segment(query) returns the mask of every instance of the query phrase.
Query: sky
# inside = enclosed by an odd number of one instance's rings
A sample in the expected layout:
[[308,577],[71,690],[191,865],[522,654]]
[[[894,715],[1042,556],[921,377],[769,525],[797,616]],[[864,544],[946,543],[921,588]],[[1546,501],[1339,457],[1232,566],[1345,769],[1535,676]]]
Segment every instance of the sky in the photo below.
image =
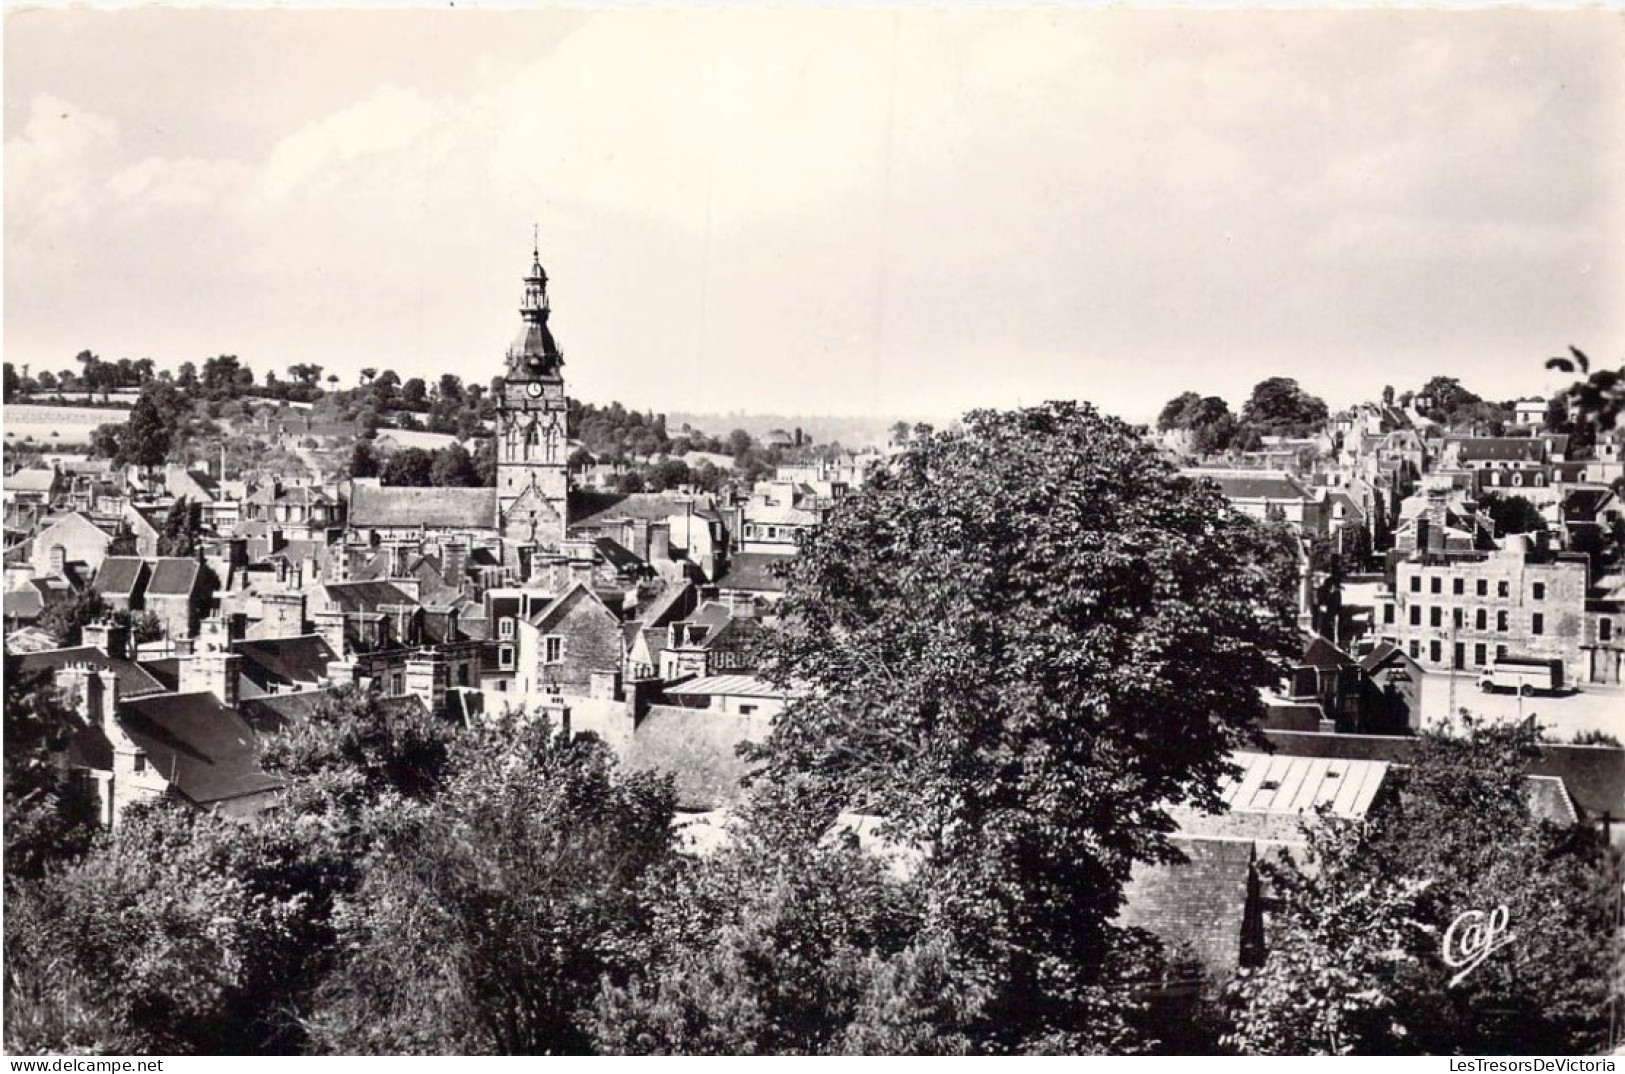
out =
[[1447,374],[1494,400],[1550,391],[1558,382],[1541,364],[1573,343],[1611,364],[1625,355],[1625,14],[1618,11],[1248,11],[839,7],[835,9],[402,10],[8,10],[4,24],[4,339],[6,360],[38,370],[69,368],[79,350],[173,365],[232,352],[259,373],[312,361],[352,383],[363,366],[484,381],[501,372],[536,228],[572,396],[650,410],[946,417],[974,408],[1078,397],[1138,421],[1186,389],[1242,402],[1257,380],[1284,374],[1337,407]]

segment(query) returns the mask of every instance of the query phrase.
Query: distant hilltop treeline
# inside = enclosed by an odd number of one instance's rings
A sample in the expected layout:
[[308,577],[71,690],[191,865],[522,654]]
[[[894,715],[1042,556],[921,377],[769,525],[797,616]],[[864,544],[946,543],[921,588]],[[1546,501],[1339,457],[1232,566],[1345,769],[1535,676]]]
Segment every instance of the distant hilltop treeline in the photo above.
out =
[[672,411],[667,414],[668,427],[679,431],[685,424],[695,429],[710,430],[744,429],[759,440],[765,440],[779,432],[794,438],[796,430],[801,429],[804,441],[820,443],[838,443],[849,448],[885,445],[893,436],[894,427],[900,425],[909,428],[922,419],[916,416],[873,416],[789,415],[772,413],[724,412],[692,412]]

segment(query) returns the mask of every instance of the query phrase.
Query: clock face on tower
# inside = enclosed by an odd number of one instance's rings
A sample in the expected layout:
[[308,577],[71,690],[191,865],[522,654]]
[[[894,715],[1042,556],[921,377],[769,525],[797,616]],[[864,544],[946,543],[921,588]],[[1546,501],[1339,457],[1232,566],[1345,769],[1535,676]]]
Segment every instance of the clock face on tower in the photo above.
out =
[[543,394],[544,390],[544,386],[539,382],[532,381],[528,384],[526,389],[528,394],[533,398],[540,398]]

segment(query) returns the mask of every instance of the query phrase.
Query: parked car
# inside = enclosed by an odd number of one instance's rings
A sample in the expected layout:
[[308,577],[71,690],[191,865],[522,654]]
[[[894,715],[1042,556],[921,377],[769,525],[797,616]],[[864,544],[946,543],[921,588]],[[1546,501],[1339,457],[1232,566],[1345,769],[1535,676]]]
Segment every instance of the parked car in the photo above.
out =
[[1479,679],[1479,687],[1486,692],[1515,691],[1526,697],[1538,692],[1552,694],[1564,688],[1564,665],[1560,659],[1505,657],[1496,660],[1484,670]]

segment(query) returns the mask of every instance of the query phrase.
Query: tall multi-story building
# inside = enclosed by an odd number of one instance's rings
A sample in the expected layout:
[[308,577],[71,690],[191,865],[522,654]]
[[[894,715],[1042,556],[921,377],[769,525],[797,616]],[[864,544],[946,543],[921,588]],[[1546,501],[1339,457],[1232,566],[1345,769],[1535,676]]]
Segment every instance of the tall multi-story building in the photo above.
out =
[[1586,605],[1589,565],[1586,556],[1552,552],[1522,536],[1511,536],[1495,552],[1420,551],[1396,564],[1392,589],[1378,594],[1378,635],[1396,644],[1428,669],[1478,669],[1507,656],[1563,659],[1569,682],[1589,678],[1591,661],[1581,648],[1588,634]]

